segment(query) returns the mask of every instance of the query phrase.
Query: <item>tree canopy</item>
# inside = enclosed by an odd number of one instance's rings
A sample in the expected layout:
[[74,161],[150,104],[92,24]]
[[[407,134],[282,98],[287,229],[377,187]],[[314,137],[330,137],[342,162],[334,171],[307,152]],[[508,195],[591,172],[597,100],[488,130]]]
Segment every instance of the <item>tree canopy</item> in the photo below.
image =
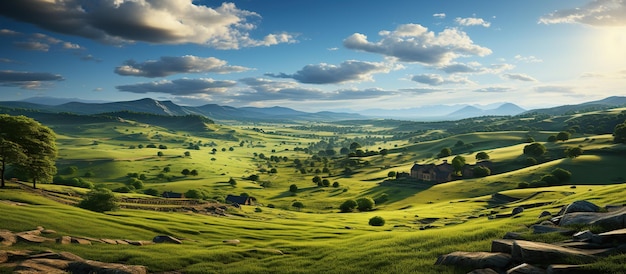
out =
[[531,144],[524,146],[523,151],[524,154],[530,156],[539,157],[546,153],[547,149],[546,148],[543,144],[535,142]]
[[0,114],[0,148],[0,188],[5,186],[4,176],[7,167],[12,166],[16,171],[29,179],[33,179],[33,187],[36,187],[37,181],[51,180],[56,172],[55,161],[57,154],[57,150],[55,142],[56,137],[53,131],[49,128],[30,118],[23,116],[12,116],[4,114]]
[[617,125],[615,127],[613,135],[614,137],[614,143],[626,143],[626,120],[625,122]]

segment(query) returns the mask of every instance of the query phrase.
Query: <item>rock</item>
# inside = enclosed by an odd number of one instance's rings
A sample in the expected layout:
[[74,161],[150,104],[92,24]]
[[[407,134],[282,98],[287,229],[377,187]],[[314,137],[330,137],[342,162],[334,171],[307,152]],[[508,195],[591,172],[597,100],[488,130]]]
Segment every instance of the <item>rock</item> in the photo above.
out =
[[522,240],[525,238],[522,235],[522,234],[514,232],[507,232],[503,237],[503,239],[511,239],[518,240]]
[[609,228],[616,229],[626,228],[626,208],[624,208],[619,210],[611,212],[603,213],[583,212],[577,213],[571,213],[563,215],[560,224],[562,226],[579,224],[596,225],[603,227]]
[[236,239],[232,239],[228,240],[223,240],[223,243],[232,245],[236,245],[240,244],[240,240]]
[[71,237],[71,243],[83,245],[90,245],[92,244],[91,241],[81,238]]
[[468,274],[498,274],[498,272],[492,269],[488,268],[483,268],[485,269],[477,269],[467,273]]
[[72,239],[70,236],[62,236],[56,239],[56,243],[61,244],[70,244]]
[[491,248],[491,252],[497,252],[511,254],[514,240],[508,239],[497,239],[492,241]]
[[595,271],[584,269],[584,265],[574,265],[554,264],[556,265],[551,265],[547,267],[546,273],[551,274],[597,274],[597,271]]
[[139,246],[150,245],[154,243],[151,241],[140,241],[130,240],[126,240],[124,241],[131,245]]
[[182,244],[182,241],[178,239],[171,236],[155,236],[152,241],[155,243],[167,243]]
[[128,274],[146,274],[148,269],[144,266],[134,265],[128,265],[109,263],[100,262],[96,261],[86,260],[81,262],[71,262],[67,270],[72,273],[105,273]]
[[559,213],[558,215],[564,215],[568,213],[581,212],[598,212],[600,209],[600,207],[590,202],[582,200],[583,201],[576,201],[563,208]]
[[517,240],[513,243],[512,256],[514,261],[534,264],[563,263],[569,260],[574,259],[582,261],[593,261],[596,257],[586,252],[580,250],[576,250],[545,243],[531,242],[529,241]]
[[17,241],[15,234],[8,230],[0,229],[0,244],[4,246],[10,246],[16,243]]
[[36,230],[41,231],[45,230],[46,229],[42,226],[38,226],[37,225]]
[[590,230],[586,230],[584,231],[578,232],[576,233],[572,236],[574,240],[579,241],[591,241],[594,235]]
[[450,265],[466,267],[477,268],[490,268],[503,269],[511,263],[511,255],[504,253],[476,252],[466,252],[459,251],[448,254],[439,256],[435,264],[438,265]]
[[544,274],[547,272],[543,269],[526,263],[524,263],[510,269],[505,273],[510,274]]
[[531,228],[533,229],[533,233],[536,234],[552,233],[555,232],[559,233],[563,235],[571,235],[576,232],[573,230],[557,227],[550,225],[549,226],[543,225],[532,225]]
[[275,249],[250,249],[252,250],[248,250],[248,252],[253,253],[265,254],[270,255],[284,255],[284,254],[281,250]]
[[123,240],[115,240],[117,244],[122,245],[129,245],[129,243]]
[[25,242],[32,243],[42,243],[48,241],[54,241],[54,240],[36,235],[32,234],[18,234],[17,237],[17,239]]
[[17,233],[15,234],[18,235],[37,235],[37,236],[41,235],[41,230],[35,229],[37,230],[25,231]]
[[117,240],[109,239],[100,239],[100,241],[107,244],[116,245],[118,244]]
[[539,216],[538,218],[542,218],[550,216],[552,216],[550,212],[546,211],[543,211]]
[[1,250],[0,251],[0,264],[7,262],[9,258],[8,255],[7,251]]
[[53,230],[45,229],[40,232],[43,234],[56,234],[57,232]]
[[34,260],[26,260],[17,265],[12,273],[23,274],[45,273],[50,274],[64,274],[68,272],[66,271],[46,264],[40,261]]
[[598,234],[598,237],[594,239],[594,243],[603,243],[618,242],[622,242],[622,243],[626,242],[626,229],[618,229],[620,230],[615,230]]
[[515,207],[512,211],[512,215],[516,215],[521,213],[525,210],[524,209],[523,207]]

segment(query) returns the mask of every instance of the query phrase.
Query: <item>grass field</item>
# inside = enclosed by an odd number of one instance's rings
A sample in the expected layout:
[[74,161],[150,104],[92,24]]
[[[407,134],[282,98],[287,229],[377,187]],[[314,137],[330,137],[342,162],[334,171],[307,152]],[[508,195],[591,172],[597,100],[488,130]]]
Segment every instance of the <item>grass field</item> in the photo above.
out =
[[[383,133],[390,129],[365,125],[362,132],[337,133],[330,130],[308,130],[288,125],[212,125],[212,134],[227,133],[240,139],[212,138],[203,135],[132,123],[112,122],[75,128],[53,127],[58,135],[59,158],[57,164],[62,177],[82,177],[98,186],[113,188],[124,186],[130,172],[143,176],[144,189],[183,192],[193,189],[200,191],[206,200],[218,200],[228,195],[246,193],[256,198],[259,204],[230,210],[230,216],[222,217],[186,212],[164,212],[125,209],[103,213],[97,213],[58,203],[34,194],[13,188],[0,189],[1,228],[16,231],[30,230],[40,225],[58,232],[50,237],[66,235],[116,239],[149,240],[158,235],[170,235],[184,240],[182,245],[116,246],[96,243],[92,246],[44,244],[38,245],[15,244],[11,249],[25,249],[69,251],[89,259],[145,265],[153,272],[181,270],[190,273],[467,273],[468,269],[434,266],[437,256],[454,251],[488,251],[492,239],[500,238],[508,231],[528,232],[527,226],[536,222],[544,209],[556,213],[560,207],[577,200],[589,200],[601,206],[626,204],[626,171],[623,166],[626,147],[612,143],[611,135],[584,136],[579,134],[564,142],[550,143],[542,142],[556,132],[520,131],[483,132],[458,135],[432,141],[412,142]],[[437,184],[388,178],[389,172],[408,172],[414,163],[439,163],[459,155],[466,157],[468,163],[474,163],[476,154],[482,151],[488,153],[495,167],[491,176]],[[569,170],[573,177],[563,186],[518,189],[518,184],[537,180],[557,167]],[[548,152],[538,165],[526,166],[522,152],[529,136],[547,145]],[[346,199],[387,197],[368,212],[339,213],[339,206]],[[387,149],[390,153],[351,158],[337,152],[352,142],[362,143],[363,152]],[[545,202],[541,207],[530,208],[514,218],[488,219],[494,213],[509,213],[515,206]],[[41,188],[58,192],[82,194],[89,190],[51,184],[39,184]],[[563,151],[572,146],[581,146],[585,154],[575,159],[565,158]],[[304,151],[308,147],[330,147],[338,153],[331,156]],[[505,205],[491,197],[495,192],[523,200]],[[319,187],[312,181],[315,176],[338,183],[337,187]],[[368,219],[381,215],[387,223],[380,227],[368,226]],[[442,158],[435,157],[444,146],[452,149],[453,156]],[[138,190],[117,196],[148,197]],[[221,242],[230,239],[239,239],[242,243],[234,247]],[[182,175],[182,169],[197,170],[198,176]],[[61,174],[69,166],[78,168],[74,174]],[[302,202],[305,208],[297,209],[291,206],[296,201]],[[607,263],[621,271],[615,258]],[[294,194],[288,190],[293,183],[299,188]],[[232,178],[236,180],[236,186],[227,182]],[[250,175],[258,175],[258,179],[251,180]]]

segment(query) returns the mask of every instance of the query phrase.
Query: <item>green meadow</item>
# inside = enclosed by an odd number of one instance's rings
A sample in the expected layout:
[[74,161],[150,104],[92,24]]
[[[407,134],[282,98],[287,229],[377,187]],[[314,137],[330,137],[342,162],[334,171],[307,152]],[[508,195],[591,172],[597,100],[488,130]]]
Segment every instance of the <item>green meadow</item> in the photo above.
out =
[[[17,244],[9,249],[69,251],[88,259],[144,265],[152,272],[181,271],[185,273],[467,273],[470,269],[434,265],[438,256],[455,251],[488,251],[492,241],[513,230],[536,240],[552,241],[558,235],[532,236],[527,227],[539,221],[538,215],[545,210],[555,213],[564,205],[579,200],[588,200],[601,206],[626,204],[626,171],[623,167],[626,145],[613,143],[612,134],[573,133],[567,141],[545,142],[549,136],[557,134],[558,130],[509,130],[448,134],[438,129],[397,131],[395,126],[360,121],[359,127],[340,124],[242,124],[211,124],[200,130],[181,130],[128,121],[76,125],[49,125],[57,134],[59,179],[79,178],[95,186],[117,190],[117,197],[156,198],[144,193],[147,189],[185,193],[195,189],[203,201],[222,203],[226,195],[248,195],[256,198],[256,205],[227,208],[225,217],[184,211],[163,211],[128,209],[96,213],[21,190],[11,183],[0,191],[1,229],[24,231],[40,226],[57,231],[52,237],[66,235],[114,239],[149,240],[158,235],[170,235],[183,240],[183,245],[161,244],[143,246],[95,244],[91,245]],[[458,155],[465,157],[468,164],[475,164],[477,152],[486,152],[493,163],[492,175],[437,184],[389,175],[409,171],[414,164],[450,162]],[[344,201],[364,197],[376,200],[374,210],[363,212],[340,213],[339,207]],[[42,189],[58,193],[68,201],[74,201],[89,189],[50,183],[37,185]],[[556,185],[520,186],[538,181],[557,167],[572,172],[569,181]],[[529,165],[523,152],[529,137],[546,146],[547,152],[533,165]],[[619,262],[625,257],[606,258],[592,267],[618,272],[626,270]],[[541,203],[512,218],[489,219],[489,215],[511,212],[514,207]],[[577,158],[566,158],[564,151],[571,147],[581,147],[585,153]],[[143,187],[123,190],[131,176],[140,178]],[[343,154],[340,150],[349,146],[358,142],[361,155]],[[384,226],[369,226],[368,219],[379,215],[386,220]],[[518,200],[506,203],[494,197],[495,192]],[[437,157],[442,148],[451,148],[452,156]],[[559,124],[577,117],[571,116],[550,120]],[[328,181],[328,187],[314,183],[315,176]],[[224,244],[229,239],[241,240],[239,245]],[[184,169],[196,171],[196,175],[183,174]],[[302,202],[303,208],[293,208],[294,202]],[[290,191],[291,184],[297,186],[297,192]]]

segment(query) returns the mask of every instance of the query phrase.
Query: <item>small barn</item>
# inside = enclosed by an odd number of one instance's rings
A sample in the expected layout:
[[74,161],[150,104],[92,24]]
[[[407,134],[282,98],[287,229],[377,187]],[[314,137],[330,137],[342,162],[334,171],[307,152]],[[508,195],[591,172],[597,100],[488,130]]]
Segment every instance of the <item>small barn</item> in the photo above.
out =
[[254,205],[256,201],[255,197],[245,196],[227,195],[226,199],[224,200],[228,203],[240,205]]

